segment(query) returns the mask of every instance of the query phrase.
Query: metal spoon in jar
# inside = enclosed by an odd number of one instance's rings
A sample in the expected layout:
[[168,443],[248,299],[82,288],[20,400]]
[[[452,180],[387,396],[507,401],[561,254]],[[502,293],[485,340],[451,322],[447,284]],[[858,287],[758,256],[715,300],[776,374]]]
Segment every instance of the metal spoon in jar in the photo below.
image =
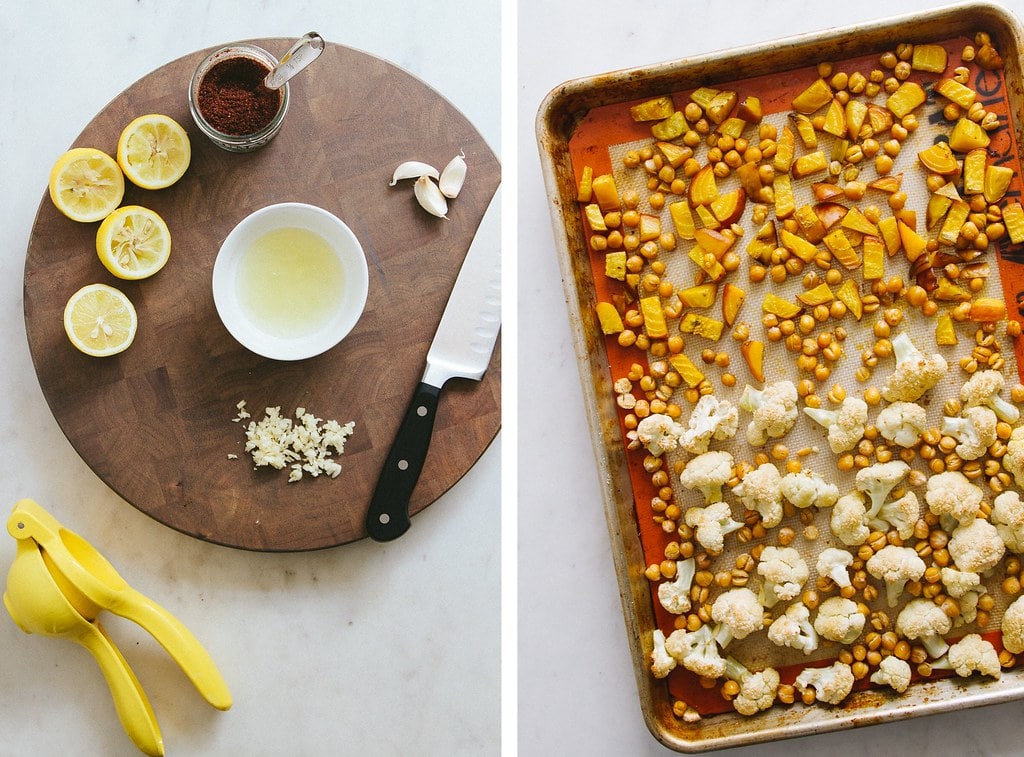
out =
[[288,50],[274,69],[268,73],[264,80],[264,84],[268,89],[277,90],[316,59],[323,51],[325,47],[325,40],[317,32],[309,32],[302,37]]

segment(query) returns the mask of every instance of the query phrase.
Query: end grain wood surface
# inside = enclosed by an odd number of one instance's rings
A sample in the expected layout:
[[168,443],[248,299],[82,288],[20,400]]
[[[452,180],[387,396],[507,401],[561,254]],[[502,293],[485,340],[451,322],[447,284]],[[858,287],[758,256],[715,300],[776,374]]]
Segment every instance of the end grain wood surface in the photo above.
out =
[[[187,129],[192,143],[192,163],[184,178],[171,188],[152,192],[128,185],[123,203],[151,207],[167,221],[173,238],[170,262],[150,280],[118,281],[104,269],[95,252],[96,224],[78,224],[60,215],[44,192],[29,242],[24,287],[26,329],[33,362],[45,397],[64,434],[95,473],[128,502],[168,526],[204,540],[250,550],[295,551],[336,546],[364,537],[363,519],[384,458],[424,366],[426,353],[469,244],[500,178],[500,165],[485,141],[460,112],[425,83],[382,59],[330,43],[319,61],[291,82],[291,104],[281,133],[266,147],[249,155],[221,152],[197,130],[188,112],[187,89],[192,72],[208,50],[184,56],[141,79],[116,98],[88,124],[73,146],[93,146],[114,155],[119,132],[136,116],[152,112],[169,114]],[[262,206],[283,201],[308,202],[334,212],[354,230],[366,253],[370,274],[369,300],[359,324],[339,346],[319,357],[299,362],[275,362],[250,353],[233,340],[216,316],[210,284],[213,262],[222,240],[240,219]],[[414,514],[431,504],[470,468],[494,438],[500,426],[500,343],[482,382],[451,380],[443,393],[430,450],[410,507]],[[302,407],[322,418],[356,422],[337,476],[287,483],[287,471],[254,470],[244,446],[244,426],[231,422],[240,399],[258,419],[266,406],[280,406],[283,415]],[[62,314],[66,301],[80,286],[101,281],[124,290],[139,311],[139,331],[129,350],[111,358],[91,358],[76,351],[63,333]],[[416,204],[411,185],[388,187],[391,171],[401,161],[415,158],[441,167],[461,149],[470,168],[464,190],[450,205],[449,220],[433,219]],[[277,57],[287,51],[288,39],[255,40]]]

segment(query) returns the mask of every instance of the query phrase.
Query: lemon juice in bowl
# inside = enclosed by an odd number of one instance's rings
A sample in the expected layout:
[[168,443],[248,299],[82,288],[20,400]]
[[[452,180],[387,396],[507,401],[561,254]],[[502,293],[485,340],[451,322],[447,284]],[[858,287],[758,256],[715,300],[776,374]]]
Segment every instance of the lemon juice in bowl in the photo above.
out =
[[297,337],[316,332],[329,322],[339,307],[338,292],[343,290],[345,273],[339,257],[322,236],[305,228],[287,227],[269,231],[253,241],[239,259],[237,281],[239,303],[254,325],[271,335],[281,337]]
[[360,242],[349,227],[329,211],[309,204],[293,202],[270,205],[255,211],[238,223],[223,242],[215,260],[212,279],[214,302],[218,315],[232,337],[252,352],[276,360],[301,360],[321,354],[338,344],[355,326],[365,308],[369,286],[368,266]]

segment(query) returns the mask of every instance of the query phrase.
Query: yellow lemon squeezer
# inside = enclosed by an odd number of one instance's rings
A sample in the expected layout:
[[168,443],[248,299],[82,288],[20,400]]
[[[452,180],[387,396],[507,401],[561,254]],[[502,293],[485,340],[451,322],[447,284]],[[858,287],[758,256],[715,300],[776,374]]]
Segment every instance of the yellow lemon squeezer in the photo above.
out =
[[103,609],[135,622],[152,635],[182,669],[205,700],[218,709],[227,711],[232,703],[230,691],[210,656],[183,624],[163,608],[127,584],[108,561],[85,539],[64,527],[33,500],[24,499],[17,502],[6,526],[18,545],[7,579],[3,602],[15,623],[26,633],[66,638],[84,646],[95,658],[108,684],[120,722],[134,743],[147,755],[164,755],[163,740],[152,707],[125,658],[111,640],[97,617]]

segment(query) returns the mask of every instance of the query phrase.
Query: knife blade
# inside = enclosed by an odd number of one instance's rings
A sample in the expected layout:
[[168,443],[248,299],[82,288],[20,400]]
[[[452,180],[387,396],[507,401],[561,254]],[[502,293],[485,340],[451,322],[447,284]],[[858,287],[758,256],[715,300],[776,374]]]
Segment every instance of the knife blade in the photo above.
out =
[[463,263],[426,357],[426,367],[394,439],[377,482],[364,523],[368,535],[376,541],[389,541],[402,535],[410,526],[409,501],[422,470],[430,442],[441,390],[449,379],[458,377],[479,381],[487,369],[500,328],[500,188],[496,191],[478,227]]

